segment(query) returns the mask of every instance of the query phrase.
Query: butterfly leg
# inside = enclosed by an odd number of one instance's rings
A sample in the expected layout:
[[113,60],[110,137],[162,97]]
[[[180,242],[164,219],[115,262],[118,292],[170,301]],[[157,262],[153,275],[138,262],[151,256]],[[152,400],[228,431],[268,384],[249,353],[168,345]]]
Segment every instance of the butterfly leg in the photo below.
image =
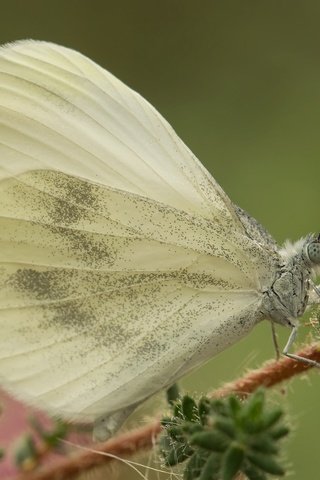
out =
[[319,363],[314,360],[313,360],[290,353],[289,352],[296,339],[298,330],[298,326],[293,327],[286,345],[285,346],[283,350],[283,355],[284,355],[294,360],[305,363],[306,364],[320,368],[320,363]]
[[95,441],[105,441],[112,437],[130,415],[135,409],[136,405],[125,408],[125,409],[116,412],[110,415],[104,415],[96,419],[94,423],[93,433],[93,437]]
[[276,359],[279,360],[280,356],[280,352],[279,347],[277,336],[274,323],[275,322],[271,321],[272,337],[275,350],[276,355]]

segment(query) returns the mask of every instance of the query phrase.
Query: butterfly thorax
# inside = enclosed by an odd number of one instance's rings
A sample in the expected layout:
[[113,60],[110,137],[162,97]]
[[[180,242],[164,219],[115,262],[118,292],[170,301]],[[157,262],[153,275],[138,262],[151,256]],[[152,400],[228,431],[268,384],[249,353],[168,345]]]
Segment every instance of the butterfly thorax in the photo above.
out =
[[297,242],[296,246],[290,248],[282,252],[283,263],[277,273],[277,275],[269,289],[264,292],[262,311],[265,317],[277,323],[288,326],[293,326],[296,318],[302,316],[306,309],[308,302],[308,292],[310,287],[312,271],[318,265],[319,237],[308,237],[304,241]]

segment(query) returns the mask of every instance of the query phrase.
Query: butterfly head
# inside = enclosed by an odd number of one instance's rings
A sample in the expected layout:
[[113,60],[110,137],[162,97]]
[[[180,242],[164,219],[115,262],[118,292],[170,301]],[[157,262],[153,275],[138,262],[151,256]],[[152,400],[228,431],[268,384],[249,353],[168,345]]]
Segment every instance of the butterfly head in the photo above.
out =
[[284,248],[280,251],[280,255],[283,261],[272,284],[264,294],[263,305],[263,313],[269,319],[277,323],[291,327],[295,326],[295,320],[303,315],[309,302],[309,294],[312,283],[312,277],[315,276],[320,269],[320,234],[316,235],[311,235],[304,239],[300,240],[294,244],[287,243]]

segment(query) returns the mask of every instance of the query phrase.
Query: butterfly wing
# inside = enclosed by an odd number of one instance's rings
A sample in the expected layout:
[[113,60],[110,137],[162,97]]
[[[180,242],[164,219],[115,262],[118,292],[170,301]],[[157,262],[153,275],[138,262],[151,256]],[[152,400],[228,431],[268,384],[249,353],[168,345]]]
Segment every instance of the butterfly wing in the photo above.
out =
[[207,359],[246,333],[257,320],[261,291],[273,275],[276,254],[248,236],[242,222],[227,196],[159,114],[145,100],[107,72],[76,52],[44,42],[21,42],[0,50],[0,372],[2,383],[26,400],[67,417],[91,420],[106,412],[112,412],[139,402]]

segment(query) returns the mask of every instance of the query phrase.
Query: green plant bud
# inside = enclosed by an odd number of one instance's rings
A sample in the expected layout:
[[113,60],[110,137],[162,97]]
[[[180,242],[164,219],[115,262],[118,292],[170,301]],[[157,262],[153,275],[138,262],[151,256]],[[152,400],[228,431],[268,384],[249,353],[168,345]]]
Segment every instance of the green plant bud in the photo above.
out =
[[195,421],[199,419],[199,415],[198,408],[194,400],[190,397],[186,395],[182,399],[181,406],[182,404],[182,412],[184,416],[185,419],[191,421]]
[[3,457],[4,458],[5,453],[4,449],[0,448],[0,461]]
[[250,453],[252,454],[247,454],[247,458],[255,465],[264,471],[264,472],[269,473],[275,475],[281,475],[281,477],[285,473],[281,466],[269,455],[266,455],[258,453]]
[[191,436],[190,441],[191,445],[195,445],[202,448],[213,451],[218,452],[223,452],[227,449],[228,445],[228,441],[226,441],[225,436],[218,432],[214,431],[205,432],[197,433]]
[[229,448],[224,457],[222,467],[222,474],[221,476],[222,480],[232,480],[241,468],[244,458],[244,450],[241,445],[233,444]]
[[167,466],[173,466],[188,459],[184,474],[184,480],[233,480],[239,471],[247,475],[248,480],[266,480],[268,474],[280,476],[284,474],[283,468],[275,461],[275,457],[279,452],[277,440],[288,434],[288,428],[277,424],[282,416],[282,410],[277,408],[265,412],[265,392],[261,390],[251,396],[246,402],[242,402],[235,396],[222,400],[218,399],[208,400],[205,396],[197,404],[190,396],[184,396],[174,407],[174,414],[172,418],[166,417],[161,422],[166,428],[165,440],[160,439],[160,447]]

